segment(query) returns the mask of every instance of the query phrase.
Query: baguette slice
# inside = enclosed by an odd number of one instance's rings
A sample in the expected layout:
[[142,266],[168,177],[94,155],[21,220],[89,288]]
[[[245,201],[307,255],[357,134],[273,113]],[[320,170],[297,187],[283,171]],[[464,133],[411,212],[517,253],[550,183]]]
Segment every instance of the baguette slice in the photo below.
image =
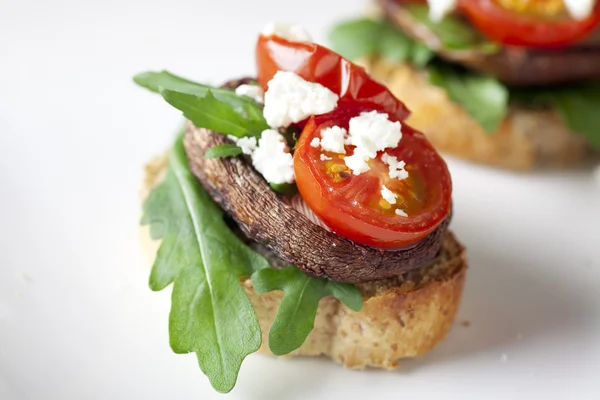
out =
[[409,64],[393,63],[381,58],[366,58],[358,61],[360,65],[364,66],[373,78],[383,83],[399,98],[405,103],[412,113],[407,121],[411,126],[424,133],[439,151],[480,163],[517,170],[528,170],[538,166],[567,166],[582,162],[593,153],[584,137],[570,131],[558,114],[550,109],[540,109],[512,106],[496,132],[489,134],[473,119],[461,105],[452,101],[443,89],[429,83],[424,71],[417,70]]
[[[429,265],[389,279],[357,284],[363,295],[364,305],[362,312],[353,312],[333,297],[323,298],[319,304],[313,331],[309,335],[304,344],[290,355],[295,356],[315,356],[324,355],[349,368],[375,367],[389,369],[397,367],[398,359],[423,355],[435,346],[449,331],[460,302],[467,267],[464,249],[451,232],[447,232],[440,257]],[[255,293],[250,279],[244,279],[241,283],[257,313],[263,336],[263,343],[259,352],[271,354],[268,348],[268,331],[275,317],[283,294],[278,291],[261,294]],[[166,165],[166,156],[154,159],[146,167],[146,175],[143,183],[142,200],[149,192],[162,178]],[[160,242],[151,240],[148,227],[142,226],[141,237],[144,251],[150,264],[154,261]]]

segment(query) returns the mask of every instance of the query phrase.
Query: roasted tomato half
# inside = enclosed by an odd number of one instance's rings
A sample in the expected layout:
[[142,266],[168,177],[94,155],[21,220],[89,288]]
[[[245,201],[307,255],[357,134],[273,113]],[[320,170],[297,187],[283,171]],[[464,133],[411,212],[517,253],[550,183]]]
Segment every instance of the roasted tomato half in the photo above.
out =
[[401,121],[408,117],[409,112],[405,105],[394,96],[386,87],[370,78],[363,68],[356,65],[334,52],[322,46],[313,43],[299,42],[293,42],[277,36],[266,36],[260,35],[256,49],[258,80],[264,91],[268,89],[267,85],[278,70],[294,72],[307,81],[314,82],[321,84],[340,96],[338,106],[360,104],[388,114]]
[[[398,146],[378,153],[376,158],[369,160],[370,170],[356,176],[346,166],[343,158],[353,154],[354,146],[345,145],[346,155],[323,151],[322,147],[312,147],[313,138],[319,138],[323,129],[336,125],[348,130],[350,118],[372,109],[361,105],[345,107],[340,107],[330,113],[309,118],[297,143],[294,158],[294,166],[298,190],[307,204],[320,219],[336,233],[357,243],[385,249],[399,249],[408,247],[420,241],[433,231],[450,214],[451,200],[451,180],[446,164],[424,136],[406,125],[402,125],[402,137]],[[385,153],[405,162],[409,177],[401,180],[389,177],[389,166],[381,160]],[[396,195],[395,204],[391,204],[382,197],[383,185]]]
[[512,45],[535,47],[559,47],[564,46],[583,38],[600,23],[600,3],[596,5],[590,16],[580,20],[573,19],[568,13],[562,0],[532,0],[528,1],[516,0],[460,0],[459,6],[473,24],[487,36],[494,40],[505,44]]

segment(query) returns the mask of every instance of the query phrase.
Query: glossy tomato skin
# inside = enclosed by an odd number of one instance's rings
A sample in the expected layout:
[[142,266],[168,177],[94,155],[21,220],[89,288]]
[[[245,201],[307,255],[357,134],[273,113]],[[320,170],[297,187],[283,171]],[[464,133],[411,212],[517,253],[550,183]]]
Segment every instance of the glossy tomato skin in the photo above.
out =
[[492,40],[509,45],[545,48],[558,48],[563,47],[583,38],[595,28],[600,22],[600,6],[598,3],[590,16],[582,20],[577,20],[567,17],[551,19],[544,19],[540,17],[520,14],[514,11],[508,10],[499,5],[495,0],[459,0],[459,7],[476,27]]
[[258,82],[266,92],[268,83],[278,70],[294,72],[307,81],[320,83],[340,96],[338,106],[361,104],[371,109],[387,113],[400,121],[405,120],[410,113],[404,104],[400,101],[384,86],[371,79],[362,67],[356,65],[334,52],[318,44],[302,42],[292,42],[278,36],[268,36],[260,35],[257,43],[256,52]]
[[360,175],[347,174],[345,179],[334,182],[327,172],[327,163],[321,160],[322,149],[310,145],[312,139],[319,136],[321,129],[335,125],[347,128],[349,120],[361,112],[370,110],[362,106],[335,109],[329,114],[312,117],[308,120],[297,144],[294,156],[294,166],[298,189],[304,200],[320,219],[336,233],[357,243],[390,250],[407,248],[419,242],[436,229],[450,213],[452,184],[446,164],[424,136],[406,125],[402,125],[403,136],[397,148],[385,150],[387,153],[405,161],[410,174],[425,185],[422,191],[423,204],[416,203],[413,211],[406,217],[398,216],[392,211],[379,208],[376,204],[381,198],[381,191],[383,179],[390,181],[387,168],[379,159],[373,161],[380,166]]

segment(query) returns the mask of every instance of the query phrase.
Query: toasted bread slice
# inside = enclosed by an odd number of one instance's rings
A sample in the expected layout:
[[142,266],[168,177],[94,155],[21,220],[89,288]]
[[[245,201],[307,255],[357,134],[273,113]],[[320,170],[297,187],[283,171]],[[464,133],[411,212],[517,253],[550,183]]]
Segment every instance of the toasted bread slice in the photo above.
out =
[[[348,368],[363,368],[367,366],[392,369],[398,365],[398,359],[423,355],[435,346],[449,331],[460,302],[467,267],[464,249],[451,232],[446,232],[441,255],[429,265],[417,269],[392,278],[364,283],[357,285],[363,294],[364,304],[363,311],[353,312],[333,297],[321,299],[313,330],[303,345],[290,355],[327,356]],[[263,344],[259,352],[270,353],[268,346],[268,331],[276,315],[283,294],[278,291],[261,294],[255,293],[250,279],[243,279],[242,284],[258,316],[263,336]],[[166,157],[155,158],[146,167],[146,175],[143,183],[142,198],[146,197],[148,193],[162,178],[166,165]],[[141,232],[143,247],[149,262],[154,260],[160,242],[151,240],[148,227],[144,226]]]
[[585,138],[570,131],[558,114],[550,109],[543,109],[512,107],[496,132],[489,134],[473,119],[461,105],[452,101],[443,89],[429,83],[425,73],[407,64],[391,63],[381,58],[365,58],[357,62],[366,68],[373,78],[383,83],[400,99],[408,106],[412,113],[408,121],[411,126],[424,133],[436,148],[442,152],[481,163],[517,170],[527,170],[537,166],[565,166],[579,163],[592,153]]

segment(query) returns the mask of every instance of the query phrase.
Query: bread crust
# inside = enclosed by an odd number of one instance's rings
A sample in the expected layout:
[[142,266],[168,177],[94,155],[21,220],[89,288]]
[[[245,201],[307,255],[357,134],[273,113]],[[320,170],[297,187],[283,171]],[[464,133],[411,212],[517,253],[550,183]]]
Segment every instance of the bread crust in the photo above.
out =
[[[364,305],[362,312],[354,312],[332,297],[323,298],[319,304],[313,330],[300,348],[289,356],[326,356],[349,368],[375,367],[389,369],[397,368],[399,359],[420,356],[432,349],[449,331],[460,303],[467,267],[464,248],[449,230],[445,235],[442,254],[432,264],[389,279],[357,284],[363,295]],[[271,354],[268,348],[268,331],[275,317],[283,295],[280,290],[258,295],[254,290],[250,279],[246,278],[241,283],[256,311],[263,335],[263,343],[259,352]],[[162,178],[166,164],[166,156],[153,159],[146,167],[146,174],[141,195],[143,200],[148,193]],[[147,225],[141,228],[141,241],[149,266],[153,262],[160,242],[151,240]]]
[[592,152],[588,143],[584,137],[570,131],[558,114],[554,110],[528,108],[512,106],[496,132],[489,134],[473,119],[461,105],[452,101],[443,89],[429,83],[424,72],[404,63],[392,63],[382,58],[374,57],[361,59],[357,62],[364,66],[373,78],[383,83],[408,106],[412,113],[408,120],[409,125],[423,132],[438,150],[459,157],[485,164],[517,170],[528,170],[538,166],[566,166],[579,163],[590,156]]
[[[434,263],[443,271],[440,275],[420,283],[409,281],[388,287],[389,282],[379,281],[357,285],[363,294],[364,306],[360,312],[354,312],[331,296],[320,301],[313,329],[302,346],[289,355],[294,356],[326,356],[348,368],[374,367],[388,369],[397,368],[399,359],[417,357],[425,354],[444,338],[449,331],[459,306],[466,273],[464,250],[449,231],[445,237],[443,257]],[[263,344],[259,351],[263,353],[272,354],[268,348],[268,331],[274,319],[282,297],[282,292],[276,291],[258,295],[248,278],[242,284],[257,313],[263,334]]]

